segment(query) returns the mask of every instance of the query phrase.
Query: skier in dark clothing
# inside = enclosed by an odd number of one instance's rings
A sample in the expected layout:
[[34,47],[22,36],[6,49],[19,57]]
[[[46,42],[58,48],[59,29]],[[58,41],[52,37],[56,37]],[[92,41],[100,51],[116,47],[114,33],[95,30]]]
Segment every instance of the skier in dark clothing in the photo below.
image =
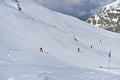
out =
[[21,11],[21,6],[20,8],[19,4],[17,4],[18,10]]
[[18,10],[21,11],[21,6],[20,8],[19,1],[17,0],[12,0],[12,2],[14,2],[17,6]]
[[80,48],[78,48],[78,54],[80,52]]
[[90,47],[93,48],[93,46]]
[[43,52],[43,50],[40,46],[40,52]]
[[17,0],[13,0],[18,3],[20,2]]

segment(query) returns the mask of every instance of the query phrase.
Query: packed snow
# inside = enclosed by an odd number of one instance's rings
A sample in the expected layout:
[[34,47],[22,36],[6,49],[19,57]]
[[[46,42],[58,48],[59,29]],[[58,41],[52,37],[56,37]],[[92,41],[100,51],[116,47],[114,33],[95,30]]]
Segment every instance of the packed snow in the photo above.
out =
[[[113,33],[102,29],[96,28],[92,26],[73,17],[56,12],[50,10],[43,7],[39,4],[33,0],[21,0],[17,3],[13,0],[0,0],[0,55],[0,80],[78,80],[119,80],[120,78],[120,73],[119,75],[120,69],[120,54],[119,56],[120,48],[120,34]],[[110,50],[112,54],[110,66],[110,70],[108,72],[108,68],[109,58],[108,56]],[[22,10],[18,10],[18,3]],[[40,48],[42,48],[43,52],[40,51]],[[79,47],[80,51],[78,53],[78,49]]]

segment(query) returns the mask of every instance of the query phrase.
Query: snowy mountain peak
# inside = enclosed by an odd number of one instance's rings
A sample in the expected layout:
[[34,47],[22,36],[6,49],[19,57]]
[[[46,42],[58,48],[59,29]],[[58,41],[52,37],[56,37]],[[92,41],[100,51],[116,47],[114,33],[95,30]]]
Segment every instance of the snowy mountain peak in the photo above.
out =
[[97,11],[96,13],[90,16],[87,20],[87,22],[92,24],[96,26],[98,26],[105,29],[116,32],[119,32],[120,30],[120,23],[119,25],[120,21],[120,16],[119,18],[120,14],[120,1],[118,0],[114,2],[105,6]]

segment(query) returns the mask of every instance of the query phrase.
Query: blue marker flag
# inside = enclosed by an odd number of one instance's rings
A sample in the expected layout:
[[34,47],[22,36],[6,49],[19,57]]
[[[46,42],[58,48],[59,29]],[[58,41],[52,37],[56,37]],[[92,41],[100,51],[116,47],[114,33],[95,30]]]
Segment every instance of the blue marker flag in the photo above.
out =
[[111,51],[109,51],[109,55],[108,55],[110,59],[111,55]]

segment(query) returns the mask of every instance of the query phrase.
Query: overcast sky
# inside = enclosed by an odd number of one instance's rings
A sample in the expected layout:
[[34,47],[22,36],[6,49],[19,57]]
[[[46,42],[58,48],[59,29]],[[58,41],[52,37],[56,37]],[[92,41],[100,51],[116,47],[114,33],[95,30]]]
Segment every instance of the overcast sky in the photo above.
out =
[[37,1],[44,6],[50,9],[64,13],[71,15],[72,15],[81,19],[85,18],[86,17],[92,13],[97,9],[102,6],[111,2],[115,1],[117,0],[35,0]]

